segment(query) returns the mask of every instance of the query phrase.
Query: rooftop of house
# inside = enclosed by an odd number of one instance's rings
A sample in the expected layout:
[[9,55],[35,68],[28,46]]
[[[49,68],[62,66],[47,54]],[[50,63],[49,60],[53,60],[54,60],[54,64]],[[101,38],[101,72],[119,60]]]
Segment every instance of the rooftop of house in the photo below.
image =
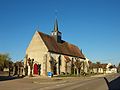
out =
[[[101,68],[106,69],[108,64],[106,63],[99,64],[95,63],[93,63],[90,61],[88,61],[88,62],[90,66],[90,68]],[[111,65],[107,68],[116,68],[116,66],[115,65]]]
[[88,61],[89,64],[91,68],[101,68],[105,69],[106,68],[108,64],[106,63],[101,64],[99,63],[100,64],[94,63],[93,63],[90,61]]
[[67,42],[63,40],[62,41],[61,43],[58,43],[55,39],[54,37],[44,33],[38,31],[39,34],[47,47],[49,51],[50,52],[59,53],[57,54],[62,54],[70,56],[78,57],[84,59],[85,59],[84,55],[83,54],[81,50],[80,52],[80,49],[76,46]]

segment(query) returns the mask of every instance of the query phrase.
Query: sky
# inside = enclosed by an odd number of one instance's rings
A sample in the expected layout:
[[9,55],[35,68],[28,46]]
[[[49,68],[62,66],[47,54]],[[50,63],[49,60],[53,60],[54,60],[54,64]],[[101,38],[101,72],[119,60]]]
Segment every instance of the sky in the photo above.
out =
[[83,52],[87,58],[94,62],[99,61],[102,63],[106,63],[110,62],[117,65],[120,61],[120,0],[0,0],[0,53],[9,53],[9,54],[13,61],[17,61],[23,59],[25,55],[26,48],[27,48],[36,30],[38,30],[45,33],[50,34],[53,29],[55,18],[57,18],[59,26],[59,31],[62,32],[62,39],[79,47]]

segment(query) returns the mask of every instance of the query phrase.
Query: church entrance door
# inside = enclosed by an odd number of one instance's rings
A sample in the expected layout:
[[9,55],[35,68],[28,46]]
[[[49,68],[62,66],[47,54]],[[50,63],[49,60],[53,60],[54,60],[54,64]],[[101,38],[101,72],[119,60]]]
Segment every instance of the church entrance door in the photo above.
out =
[[34,67],[34,74],[38,74],[38,66],[35,62]]

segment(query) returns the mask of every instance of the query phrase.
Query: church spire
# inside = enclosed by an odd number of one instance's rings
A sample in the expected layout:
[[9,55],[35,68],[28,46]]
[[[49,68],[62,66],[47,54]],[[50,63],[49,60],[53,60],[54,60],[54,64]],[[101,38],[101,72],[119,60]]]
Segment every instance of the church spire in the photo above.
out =
[[56,18],[54,25],[54,29],[51,34],[59,44],[60,43],[62,42],[61,38],[61,34],[62,34],[58,29],[58,23]]
[[54,31],[56,32],[57,31],[58,33],[58,23],[56,18],[54,26]]

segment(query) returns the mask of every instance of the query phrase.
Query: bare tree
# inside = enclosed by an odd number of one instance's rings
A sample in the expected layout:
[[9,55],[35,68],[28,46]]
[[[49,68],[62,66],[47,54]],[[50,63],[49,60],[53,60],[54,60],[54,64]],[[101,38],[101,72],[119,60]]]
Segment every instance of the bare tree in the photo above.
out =
[[30,59],[29,57],[28,61],[30,68],[30,77],[34,76],[32,74],[33,67],[33,63],[34,59]]
[[77,74],[79,77],[81,68],[83,62],[80,62],[80,60],[76,60],[75,65],[77,69]]
[[65,61],[65,73],[67,76],[67,66],[68,68],[67,63],[71,61],[68,59],[66,60]]

